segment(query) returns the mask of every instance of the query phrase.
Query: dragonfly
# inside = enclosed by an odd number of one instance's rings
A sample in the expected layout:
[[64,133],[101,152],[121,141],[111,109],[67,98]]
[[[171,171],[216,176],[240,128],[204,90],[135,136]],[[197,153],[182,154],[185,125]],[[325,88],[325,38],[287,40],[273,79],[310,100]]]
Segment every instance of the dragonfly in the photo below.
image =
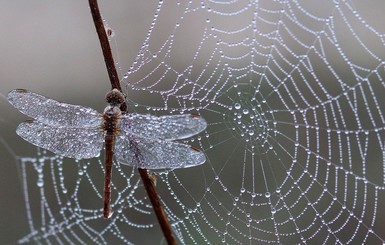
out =
[[91,108],[59,102],[24,89],[16,89],[9,92],[7,98],[10,103],[22,113],[32,118],[22,123],[17,127],[16,132],[21,138],[34,145],[48,150],[60,156],[78,159],[88,159],[100,156],[100,153],[104,145],[105,176],[104,181],[104,196],[103,217],[107,219],[112,216],[111,203],[111,184],[113,157],[122,164],[145,169],[172,169],[192,167],[203,164],[206,160],[205,154],[194,146],[174,141],[185,139],[200,133],[206,129],[207,123],[203,118],[195,114],[188,114],[157,116],[148,114],[122,113],[120,106],[125,100],[124,94],[115,88],[107,93],[105,98],[108,105],[102,114]]

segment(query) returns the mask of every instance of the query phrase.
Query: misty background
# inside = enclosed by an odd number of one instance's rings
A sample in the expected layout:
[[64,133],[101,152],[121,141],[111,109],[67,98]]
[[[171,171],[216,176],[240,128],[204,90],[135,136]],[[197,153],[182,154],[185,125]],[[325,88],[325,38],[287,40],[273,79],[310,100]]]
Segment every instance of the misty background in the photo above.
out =
[[[7,91],[17,88],[23,88],[63,102],[88,106],[100,111],[105,108],[104,94],[111,89],[99,42],[88,6],[88,1],[70,0],[64,1],[30,0],[3,0],[0,5],[0,112],[0,195],[0,244],[6,244],[13,243],[30,232],[27,220],[22,189],[21,172],[16,163],[15,156],[36,156],[36,148],[18,137],[15,133],[16,126],[27,118],[6,102]],[[156,1],[139,1],[114,0],[99,2],[100,9],[108,24],[116,32],[112,46],[114,54],[118,54],[122,73],[130,66],[142,45],[152,21],[157,5]],[[380,0],[374,1],[354,1],[360,12],[372,26],[385,33],[385,28],[383,15],[384,3]],[[146,98],[133,95],[127,95],[134,101],[139,101],[143,104],[150,103],[151,97]],[[193,43],[197,41],[193,28],[185,39]],[[385,217],[379,217],[377,222],[385,225]],[[380,209],[385,206],[385,202],[381,198]],[[186,40],[186,50],[190,45]],[[151,236],[147,234],[147,239],[151,240]],[[378,49],[379,54],[385,51]],[[113,45],[116,40],[117,46]]]

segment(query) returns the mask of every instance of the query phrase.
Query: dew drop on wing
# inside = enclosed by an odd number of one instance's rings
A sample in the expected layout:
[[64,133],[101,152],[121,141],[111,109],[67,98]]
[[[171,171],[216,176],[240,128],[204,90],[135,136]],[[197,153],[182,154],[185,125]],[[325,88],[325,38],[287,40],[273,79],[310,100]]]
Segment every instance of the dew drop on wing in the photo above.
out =
[[183,139],[188,138],[197,134],[201,132],[206,129],[207,125],[206,121],[198,115],[194,114],[171,115],[163,116],[156,116],[148,114],[127,114],[122,116],[121,121],[121,130],[126,132],[130,134],[138,135],[139,137],[148,138],[168,140],[172,140]]
[[28,142],[37,146],[48,150],[58,155],[71,158],[80,159],[86,159],[95,157],[99,155],[103,145],[103,138],[97,127],[83,128],[78,128],[48,125],[42,123],[37,121],[30,120],[20,124],[16,131],[18,135]]
[[65,125],[70,127],[85,126],[91,127],[100,125],[102,120],[99,113],[95,110],[87,107],[59,102],[41,95],[32,92],[24,89],[16,89],[9,92],[7,98],[10,103],[22,113],[47,125]]
[[171,169],[184,168],[196,166],[203,164],[206,160],[205,154],[195,148],[193,149],[190,145],[164,140],[147,138],[143,138],[136,135],[131,137],[129,136],[122,135],[117,138],[115,149],[116,160],[123,164],[141,168],[154,169]]

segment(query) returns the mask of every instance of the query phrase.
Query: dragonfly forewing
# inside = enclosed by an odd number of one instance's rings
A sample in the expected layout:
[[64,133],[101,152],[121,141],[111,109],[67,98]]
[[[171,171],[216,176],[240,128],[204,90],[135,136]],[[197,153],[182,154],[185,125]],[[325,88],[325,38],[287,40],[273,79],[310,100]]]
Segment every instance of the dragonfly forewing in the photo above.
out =
[[126,114],[122,116],[121,121],[120,129],[130,134],[131,133],[139,136],[143,138],[170,140],[184,139],[190,137],[199,133],[206,129],[207,125],[206,121],[202,118],[196,115],[188,114],[177,115],[157,116],[146,114]]
[[37,121],[30,120],[20,124],[15,132],[25,140],[39,147],[44,148],[58,155],[71,158],[80,159],[87,159],[99,156],[103,145],[104,138],[98,127],[91,127],[85,128],[81,127],[77,128],[64,126],[59,126],[47,125]]
[[155,169],[171,169],[192,167],[203,164],[206,160],[205,154],[202,152],[188,145],[180,143],[158,139],[145,138],[134,135],[127,136],[125,135],[119,135],[116,140],[115,151],[115,157],[120,163],[140,168]]
[[86,126],[99,126],[103,120],[100,115],[96,110],[86,107],[59,102],[35,93],[22,89],[16,89],[9,92],[7,98],[10,103],[22,113],[37,120],[38,121],[48,125],[60,125],[69,127]]

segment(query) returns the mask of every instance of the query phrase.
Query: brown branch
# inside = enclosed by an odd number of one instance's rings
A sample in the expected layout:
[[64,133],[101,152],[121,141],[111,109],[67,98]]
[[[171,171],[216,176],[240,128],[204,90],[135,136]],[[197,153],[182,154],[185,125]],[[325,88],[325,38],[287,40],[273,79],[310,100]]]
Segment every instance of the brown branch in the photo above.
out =
[[[115,88],[122,92],[120,84],[118,75],[115,66],[115,64],[108,39],[103,21],[100,12],[98,5],[97,0],[89,0],[89,4],[94,23],[99,39],[101,46],[103,54],[111,85],[113,90]],[[127,110],[127,106],[125,102],[121,106],[121,110],[126,113]]]
[[[116,88],[121,91],[121,88],[110,46],[101,15],[98,7],[97,0],[89,0],[89,4],[95,26],[99,39],[102,49],[105,62],[107,68],[112,89]],[[139,172],[148,195],[161,227],[164,235],[169,245],[173,245],[177,243],[172,233],[171,227],[169,223],[158,195],[152,181],[148,175],[147,169],[142,169],[138,168]],[[122,112],[127,112],[127,106],[124,102],[121,107]]]
[[176,244],[175,238],[174,237],[172,233],[171,227],[169,223],[165,212],[164,211],[163,207],[154,187],[153,180],[149,178],[147,169],[144,169],[138,168],[140,175],[141,175],[144,186],[151,201],[154,210],[158,219],[158,221],[161,227],[168,244]]

